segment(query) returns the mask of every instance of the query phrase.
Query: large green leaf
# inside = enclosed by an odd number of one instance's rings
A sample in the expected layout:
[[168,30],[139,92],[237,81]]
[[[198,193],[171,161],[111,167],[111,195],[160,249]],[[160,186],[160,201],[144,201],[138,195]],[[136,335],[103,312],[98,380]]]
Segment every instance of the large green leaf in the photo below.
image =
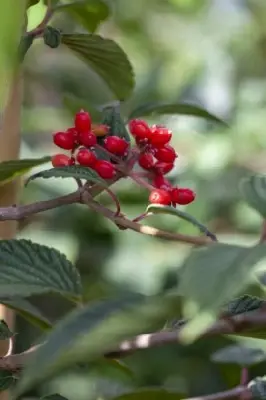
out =
[[47,157],[43,157],[38,159],[33,159],[13,160],[2,162],[0,164],[0,185],[2,185],[28,172],[32,168],[40,165],[50,161],[50,157],[48,155]]
[[212,240],[217,241],[217,240],[216,236],[212,233],[202,224],[189,214],[176,208],[168,206],[151,204],[147,207],[147,212],[150,212],[154,214],[166,214],[175,216],[185,220],[190,223],[197,227],[199,230],[207,236],[209,236]]
[[80,297],[81,291],[81,285],[79,273],[75,267],[67,260],[65,256],[58,251],[52,248],[34,243],[28,240],[0,240],[0,290],[1,296],[9,299],[20,297],[27,297],[33,294],[38,294],[50,292],[60,293],[70,298],[76,299]]
[[40,178],[46,178],[44,179],[53,178],[69,178],[84,179],[91,182],[98,183],[105,187],[107,186],[106,182],[101,178],[99,176],[95,171],[87,167],[75,166],[69,166],[65,167],[58,167],[47,170],[42,171],[32,176],[28,179],[27,183],[35,179]]
[[239,294],[240,291],[244,290],[253,277],[253,266],[266,256],[266,245],[259,245],[252,247],[245,247],[223,244],[213,244],[207,248],[203,248],[193,251],[184,264],[180,274],[179,287],[180,292],[185,298],[184,303],[185,317],[189,318],[194,317],[195,319],[184,327],[184,337],[188,340],[194,340],[214,320],[215,316],[220,310],[223,305]]
[[243,196],[247,203],[253,208],[257,211],[266,219],[266,176],[260,175],[255,175],[250,177],[243,179],[240,185],[240,189]]
[[68,3],[57,6],[56,10],[65,11],[68,13],[79,23],[87,30],[90,32],[94,32],[100,23],[108,18],[109,14],[109,8],[106,2],[102,0],[79,0],[77,1],[72,1]]
[[180,103],[174,104],[166,104],[147,103],[138,107],[130,113],[129,119],[136,118],[153,114],[177,114],[197,117],[202,118],[218,123],[225,125],[225,122],[216,116],[210,113],[204,109],[195,105],[189,104]]
[[81,34],[62,34],[62,42],[78,56],[82,59],[98,74],[116,95],[118,99],[123,100],[130,96],[134,86],[134,76],[132,68],[127,56],[117,43],[109,39],[103,38],[97,35]]
[[[20,395],[36,384],[41,382],[53,375],[80,362],[89,362],[94,361],[106,352],[116,348],[117,345],[123,340],[156,327],[169,317],[178,314],[179,303],[179,299],[169,297],[163,298],[147,298],[137,295],[130,295],[121,297],[117,299],[110,299],[94,304],[90,304],[74,311],[58,324],[52,332],[47,336],[46,341],[36,352],[32,357],[31,361],[26,368],[18,387],[17,395]],[[148,345],[143,342],[143,346]]]
[[148,389],[142,389],[135,392],[130,393],[126,394],[113,398],[113,400],[176,400],[184,398],[184,394],[181,394],[177,392],[170,392],[164,389],[150,389],[146,388]]

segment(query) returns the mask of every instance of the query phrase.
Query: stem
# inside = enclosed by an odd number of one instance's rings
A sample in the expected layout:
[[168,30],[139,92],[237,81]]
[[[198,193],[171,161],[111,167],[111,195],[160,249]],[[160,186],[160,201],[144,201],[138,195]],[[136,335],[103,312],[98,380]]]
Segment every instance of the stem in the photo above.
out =
[[118,217],[121,212],[120,202],[119,201],[117,197],[112,191],[112,190],[105,188],[105,190],[110,196],[114,202],[116,206],[116,211],[115,215]]
[[47,3],[47,7],[46,12],[43,19],[39,25],[35,28],[28,32],[27,33],[28,35],[32,35],[36,37],[42,35],[45,28],[52,17],[54,12],[51,0],[48,0]]

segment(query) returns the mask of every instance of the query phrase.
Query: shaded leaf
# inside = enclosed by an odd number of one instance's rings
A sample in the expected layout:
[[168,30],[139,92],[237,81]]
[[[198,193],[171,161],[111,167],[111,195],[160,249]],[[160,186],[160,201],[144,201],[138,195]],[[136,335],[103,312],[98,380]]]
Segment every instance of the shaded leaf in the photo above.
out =
[[211,358],[213,362],[219,363],[236,364],[242,367],[249,366],[265,361],[266,357],[266,353],[262,350],[258,348],[249,348],[245,346],[235,344],[237,345],[231,345],[221,349],[212,354]]
[[50,26],[46,26],[43,33],[43,37],[44,43],[48,46],[52,48],[58,48],[61,42],[61,34],[60,30]]
[[33,43],[34,39],[34,35],[28,34],[24,34],[26,35],[23,35],[20,41],[19,48],[19,59],[21,62],[23,61],[26,54],[29,49]]
[[175,216],[183,219],[197,227],[199,230],[207,236],[211,238],[212,240],[217,241],[217,240],[216,236],[212,233],[202,224],[189,214],[176,208],[168,206],[154,204],[150,204],[147,208],[146,212],[150,212],[154,214],[166,214]]
[[97,35],[81,34],[64,34],[62,37],[62,43],[64,44],[90,66],[104,81],[116,95],[118,99],[123,100],[127,98],[132,92],[134,85],[134,77],[132,67],[124,51],[112,40],[103,38]]
[[0,391],[4,391],[13,386],[13,385],[17,380],[11,372],[7,370],[0,370]]
[[130,142],[130,137],[127,130],[124,122],[120,112],[120,105],[118,102],[118,104],[111,106],[105,107],[103,110],[103,117],[102,122],[104,125],[108,125],[110,129],[108,133],[108,136],[116,136],[120,137],[124,139],[128,142]]
[[0,163],[0,185],[4,184],[24,174],[34,167],[35,167],[50,161],[51,157],[46,156],[48,157],[44,157],[37,159],[31,159],[15,160],[5,161]]
[[39,0],[28,0],[27,7],[28,8],[34,5],[35,5],[41,1]]
[[0,340],[5,340],[10,338],[13,337],[14,334],[11,332],[7,324],[4,320],[0,320]]
[[206,119],[213,122],[219,123],[225,125],[226,123],[222,120],[216,116],[210,113],[204,109],[198,106],[190,104],[179,103],[175,104],[165,104],[147,103],[140,106],[133,110],[128,118],[130,119],[135,118],[146,116],[153,114],[177,114],[197,117]]
[[82,1],[73,1],[69,3],[60,5],[56,9],[59,11],[66,11],[79,23],[87,30],[90,32],[94,32],[100,23],[108,18],[109,14],[109,8],[106,2],[101,0],[84,0]]
[[264,217],[266,218],[266,176],[260,175],[255,175],[250,177],[242,179],[240,186],[240,190],[244,198],[249,205],[257,211]]
[[10,298],[17,297],[27,297],[34,294],[40,294],[50,292],[60,293],[70,298],[76,299],[80,297],[81,289],[80,277],[76,268],[67,260],[65,256],[58,251],[52,248],[34,243],[29,240],[0,240],[0,292],[2,297]]
[[138,295],[130,295],[114,299],[108,299],[104,301],[88,305],[75,310],[59,323],[58,323],[53,331],[48,335],[45,343],[36,352],[32,357],[31,361],[26,368],[22,377],[18,385],[17,395],[20,395],[36,384],[63,370],[80,362],[90,362],[95,360],[104,353],[117,347],[122,340],[127,339],[135,335],[146,331],[152,329],[167,318],[177,314],[179,306],[179,299],[170,297],[160,298],[148,298]]
[[27,182],[28,183],[33,180],[39,178],[49,179],[50,178],[69,178],[84,179],[91,182],[98,183],[105,187],[107,186],[106,182],[101,178],[99,176],[95,171],[87,167],[75,166],[68,166],[66,167],[58,167],[47,170],[42,171],[30,177]]
[[41,397],[41,400],[67,400],[67,398],[57,393],[53,393],[55,394],[52,394]]
[[228,314],[233,316],[239,314],[256,310],[262,306],[264,303],[265,305],[265,300],[259,298],[255,296],[245,295],[233,300],[226,306],[225,310]]
[[263,377],[258,377],[253,380],[248,384],[248,388],[250,391],[252,395],[252,400],[264,400],[266,396],[266,378],[265,376]]
[[141,389],[137,391],[119,396],[114,398],[113,400],[175,400],[182,399],[184,398],[184,394],[172,391],[170,392],[164,389],[150,389],[146,388],[148,389]]

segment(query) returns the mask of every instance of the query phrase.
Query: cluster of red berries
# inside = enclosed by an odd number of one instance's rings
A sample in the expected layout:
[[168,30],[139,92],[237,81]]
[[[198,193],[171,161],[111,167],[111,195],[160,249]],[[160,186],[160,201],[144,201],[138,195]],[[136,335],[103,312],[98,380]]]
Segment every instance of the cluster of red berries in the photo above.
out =
[[[108,135],[110,128],[106,125],[93,125],[89,113],[82,110],[75,115],[74,126],[63,132],[56,132],[53,136],[53,140],[56,145],[62,149],[70,151],[70,156],[63,154],[57,154],[52,157],[52,163],[54,167],[68,166],[77,164],[94,169],[100,177],[107,180],[115,177],[116,173],[116,161],[112,158],[121,157],[121,162],[130,152],[129,143],[121,137]],[[145,170],[149,171],[149,176],[152,180],[152,185],[155,189],[151,191],[149,198],[150,203],[176,206],[176,204],[186,205],[192,202],[195,198],[195,194],[191,189],[185,188],[172,187],[171,183],[164,176],[173,169],[177,155],[173,147],[169,144],[172,137],[172,133],[167,128],[157,125],[150,127],[144,120],[131,120],[129,123],[129,129],[136,142],[136,148],[138,155],[138,164]],[[113,157],[110,157],[110,161],[104,160],[97,156],[98,137],[106,136],[101,142],[102,148]]]
[[169,144],[173,133],[163,126],[155,125],[151,127],[143,120],[130,120],[129,127],[131,133],[134,137],[137,145],[140,151],[138,162],[142,168],[151,172],[153,176],[152,184],[156,189],[152,190],[149,197],[150,203],[177,206],[175,204],[186,205],[192,202],[195,198],[195,194],[190,188],[184,188],[172,187],[171,183],[164,176],[173,169],[177,154],[174,148]]

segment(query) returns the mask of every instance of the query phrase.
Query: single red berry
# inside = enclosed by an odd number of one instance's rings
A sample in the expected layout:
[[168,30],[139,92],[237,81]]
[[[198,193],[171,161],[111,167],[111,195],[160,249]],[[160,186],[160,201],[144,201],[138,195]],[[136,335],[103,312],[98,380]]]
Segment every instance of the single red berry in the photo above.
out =
[[166,144],[169,143],[172,137],[172,133],[165,127],[156,125],[151,128],[152,134],[150,140],[150,142],[153,146],[157,148],[162,147]]
[[74,148],[75,144],[75,138],[73,134],[74,133],[60,132],[56,132],[53,136],[53,140],[56,145],[61,148],[67,150],[71,150]]
[[95,134],[91,132],[80,132],[78,139],[79,143],[84,146],[89,147],[95,146],[97,142],[97,138]]
[[144,169],[148,170],[152,168],[153,167],[155,162],[152,154],[148,153],[143,153],[139,155],[138,162],[140,166]]
[[139,140],[148,139],[150,138],[152,133],[148,124],[143,120],[134,119],[129,122],[129,129],[131,133],[135,138]]
[[167,163],[159,161],[157,161],[154,166],[155,170],[161,174],[165,175],[169,172],[174,168],[174,163]]
[[165,145],[164,147],[158,148],[156,152],[155,153],[155,157],[160,161],[168,163],[172,163],[174,162],[177,155],[173,147],[169,145]]
[[109,127],[107,125],[101,124],[98,125],[92,124],[91,128],[93,133],[97,136],[102,137],[100,136],[105,136],[109,131]]
[[182,205],[186,205],[194,201],[195,197],[196,197],[195,192],[188,188],[173,188],[171,192],[171,198],[173,203],[176,203]]
[[163,177],[165,176],[161,175],[162,174],[158,175],[160,174],[156,175],[152,182],[154,187],[168,191],[172,189],[171,183],[165,178]]
[[94,170],[104,179],[113,179],[116,173],[114,166],[109,161],[103,160],[97,160],[94,166]]
[[122,156],[123,155],[124,155],[128,147],[128,143],[125,139],[115,136],[108,136],[104,141],[104,146],[110,153]]
[[77,154],[77,160],[81,166],[93,167],[95,164],[97,160],[97,158],[95,154],[91,151],[87,149],[80,149]]
[[85,110],[81,110],[76,114],[75,119],[75,126],[76,130],[80,133],[85,132],[89,132],[91,129],[91,117],[89,113],[84,111]]
[[169,192],[162,189],[154,189],[156,190],[152,190],[149,197],[149,202],[153,204],[156,204],[167,205],[171,204],[171,196]]
[[71,165],[71,158],[64,154],[57,154],[53,156],[52,155],[51,160],[53,167],[60,167],[67,166]]

